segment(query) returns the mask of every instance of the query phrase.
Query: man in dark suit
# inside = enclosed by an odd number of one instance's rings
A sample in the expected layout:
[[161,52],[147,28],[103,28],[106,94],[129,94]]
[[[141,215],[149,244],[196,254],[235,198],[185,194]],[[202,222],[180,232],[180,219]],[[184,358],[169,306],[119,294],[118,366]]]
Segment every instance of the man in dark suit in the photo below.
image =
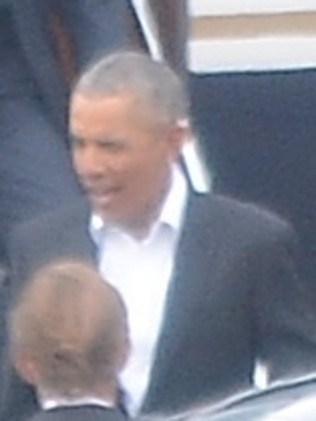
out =
[[72,1],[56,0],[0,0],[0,135],[1,143],[0,166],[0,261],[4,258],[3,253],[8,233],[16,223],[26,220],[63,203],[70,203],[80,195],[69,157],[69,147],[66,114],[70,85],[77,72],[95,56],[106,51],[130,45],[128,19],[131,8],[126,0],[76,0]]
[[126,312],[122,301],[117,291],[100,276],[95,268],[82,261],[65,260],[53,263],[41,269],[30,281],[26,289],[11,312],[9,320],[12,358],[19,374],[28,382],[35,386],[42,410],[32,418],[32,421],[92,420],[115,421],[122,421],[127,418],[118,406],[118,375],[126,360],[129,346]]
[[[180,410],[208,399],[217,400],[251,386],[257,360],[264,362],[271,379],[316,369],[314,311],[309,306],[302,281],[298,280],[295,265],[295,242],[292,231],[286,222],[257,207],[210,194],[199,194],[191,190],[178,159],[189,129],[178,122],[189,118],[189,104],[179,78],[166,65],[152,61],[148,56],[130,53],[110,55],[98,62],[81,77],[72,95],[70,106],[70,129],[73,139],[72,151],[74,166],[88,200],[36,220],[18,230],[13,238],[11,252],[12,274],[9,287],[14,297],[22,289],[24,277],[53,259],[64,256],[89,258],[98,264],[100,270],[121,293],[126,303],[131,327],[132,351],[120,380],[127,396],[130,414]],[[8,364],[4,364],[3,381],[2,417],[17,420],[34,405],[34,392],[18,381]]]

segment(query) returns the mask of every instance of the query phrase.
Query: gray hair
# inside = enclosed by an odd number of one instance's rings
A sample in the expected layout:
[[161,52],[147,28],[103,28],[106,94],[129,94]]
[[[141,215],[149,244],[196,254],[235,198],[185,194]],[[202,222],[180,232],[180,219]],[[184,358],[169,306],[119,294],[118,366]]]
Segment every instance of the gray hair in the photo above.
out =
[[186,91],[180,78],[166,63],[154,61],[148,55],[136,52],[118,52],[105,57],[94,63],[79,79],[74,89],[74,94],[78,93],[101,96],[126,94],[134,96],[138,100],[145,110],[149,110],[158,119],[167,123],[174,123],[188,118],[189,112],[189,102]]

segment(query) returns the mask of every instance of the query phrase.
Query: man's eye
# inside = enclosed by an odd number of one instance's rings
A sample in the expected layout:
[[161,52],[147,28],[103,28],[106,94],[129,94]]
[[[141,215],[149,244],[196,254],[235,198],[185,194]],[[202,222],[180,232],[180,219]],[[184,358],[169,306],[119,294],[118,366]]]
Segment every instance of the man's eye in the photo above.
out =
[[85,144],[84,140],[79,138],[71,138],[71,144],[73,148],[82,148]]
[[106,141],[100,142],[100,145],[103,150],[104,149],[115,152],[118,151],[122,150],[124,147],[124,145],[122,141],[108,140],[110,141]]

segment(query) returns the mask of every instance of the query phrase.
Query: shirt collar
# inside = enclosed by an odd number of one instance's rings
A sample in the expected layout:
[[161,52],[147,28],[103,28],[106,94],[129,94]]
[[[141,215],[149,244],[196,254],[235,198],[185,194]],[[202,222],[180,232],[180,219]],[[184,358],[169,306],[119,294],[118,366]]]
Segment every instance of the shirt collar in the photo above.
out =
[[79,398],[52,397],[54,398],[41,398],[40,400],[41,406],[43,410],[49,410],[54,409],[60,407],[71,407],[87,405],[95,405],[107,408],[114,408],[114,402],[113,402],[93,396],[83,396]]
[[[153,227],[161,224],[165,224],[172,228],[175,232],[179,233],[182,223],[185,207],[187,200],[188,189],[184,174],[183,173],[178,165],[174,165],[172,169],[171,185],[164,202],[159,216],[157,220],[153,225]],[[89,225],[89,230],[92,238],[96,245],[100,247],[106,228],[105,223],[99,215],[95,213],[92,213]]]
[[171,186],[164,202],[158,221],[166,224],[178,231],[181,226],[186,202],[187,196],[187,184],[184,176],[182,172],[178,166],[174,166],[172,172],[172,179]]

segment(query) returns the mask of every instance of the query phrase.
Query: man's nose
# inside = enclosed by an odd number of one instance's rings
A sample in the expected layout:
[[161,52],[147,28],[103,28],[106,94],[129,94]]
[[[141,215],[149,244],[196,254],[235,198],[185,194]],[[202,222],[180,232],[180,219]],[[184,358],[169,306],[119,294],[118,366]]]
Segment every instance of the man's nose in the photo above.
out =
[[96,148],[91,147],[87,147],[78,153],[74,152],[74,164],[79,174],[80,175],[93,177],[91,176],[97,176],[103,174],[108,166],[107,162],[107,158]]

